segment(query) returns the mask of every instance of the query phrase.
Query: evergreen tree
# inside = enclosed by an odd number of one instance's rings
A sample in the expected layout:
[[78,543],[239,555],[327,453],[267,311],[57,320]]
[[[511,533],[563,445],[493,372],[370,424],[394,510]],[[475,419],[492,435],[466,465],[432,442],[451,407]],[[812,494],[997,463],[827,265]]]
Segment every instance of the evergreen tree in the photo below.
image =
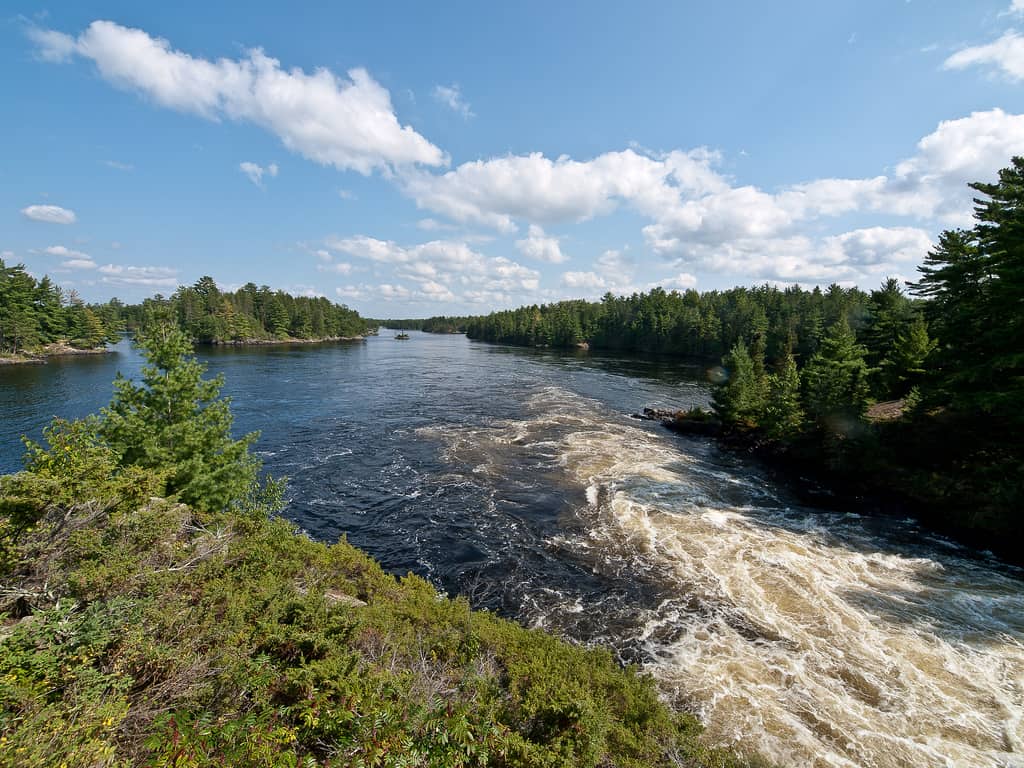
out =
[[34,278],[26,272],[22,264],[7,268],[0,259],[0,350],[17,353],[49,340],[43,336],[34,303],[36,284]]
[[896,278],[887,278],[879,289],[871,292],[868,319],[863,337],[868,351],[867,357],[870,364],[878,369],[876,392],[883,399],[892,396],[898,385],[900,372],[895,360],[897,348],[907,333],[917,314],[909,299],[903,293]]
[[1024,401],[1024,157],[1013,157],[1010,166],[1001,170],[997,183],[974,183],[969,186],[984,197],[976,198],[975,217],[979,222],[975,229],[988,278],[982,297],[984,320],[978,352],[981,366],[988,370],[984,375],[980,370],[972,383],[976,383],[974,402],[985,410],[1002,414],[1024,424],[1021,406]]
[[930,337],[924,319],[917,314],[909,326],[900,333],[891,354],[882,361],[883,374],[889,388],[889,395],[893,397],[902,397],[908,394],[910,390],[921,382],[927,373],[926,362],[938,343]]
[[841,315],[822,340],[819,351],[810,359],[803,372],[803,380],[807,410],[820,426],[833,429],[838,425],[846,426],[853,420],[858,420],[866,408],[869,391],[868,377],[871,371],[865,360],[866,349],[858,343],[845,317]]
[[279,297],[275,295],[271,300],[268,310],[268,321],[267,329],[274,335],[279,338],[286,338],[289,332],[290,320],[287,310]]
[[105,343],[107,332],[100,318],[88,307],[78,303],[71,308],[69,335],[71,344],[76,347],[84,349],[92,349]]
[[177,327],[164,323],[152,325],[139,339],[148,363],[142,370],[142,384],[137,385],[119,374],[114,384],[115,394],[109,407],[104,409],[100,430],[103,437],[120,455],[122,463],[163,470],[167,473],[166,491],[179,496],[182,501],[203,510],[218,510],[245,496],[256,483],[260,462],[248,452],[248,447],[259,435],[254,432],[236,440],[231,437],[232,418],[228,399],[219,397],[223,378],[203,379],[205,366],[196,361],[187,335]]
[[745,344],[738,342],[724,360],[727,377],[726,382],[715,389],[713,397],[713,409],[725,425],[757,426],[759,422],[764,406],[763,382],[759,382],[756,375],[755,367]]
[[778,440],[790,440],[800,433],[804,420],[804,414],[801,406],[800,389],[800,378],[796,362],[791,350],[787,349],[783,356],[777,372],[768,375],[767,382],[768,393],[761,421],[762,425],[769,437]]
[[977,392],[989,389],[994,385],[985,343],[986,326],[996,318],[990,318],[988,293],[992,279],[990,265],[973,232],[958,230],[942,232],[936,248],[929,252],[923,265],[917,269],[923,275],[919,282],[911,286],[914,293],[927,299],[925,311],[929,324],[939,341],[934,358],[935,369],[929,389],[930,398],[943,404],[956,403],[972,407]]

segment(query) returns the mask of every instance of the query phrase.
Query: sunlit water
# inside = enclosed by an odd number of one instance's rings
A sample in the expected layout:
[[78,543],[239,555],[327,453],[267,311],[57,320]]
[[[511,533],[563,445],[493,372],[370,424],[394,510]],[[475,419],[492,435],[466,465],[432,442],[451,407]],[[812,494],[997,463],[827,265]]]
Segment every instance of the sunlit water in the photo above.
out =
[[[1024,594],[1019,571],[923,532],[910,522],[806,508],[745,461],[722,454],[705,442],[679,438],[627,415],[645,405],[678,406],[701,402],[708,396],[694,370],[681,364],[505,349],[467,342],[464,338],[415,334],[405,343],[386,335],[363,344],[215,351],[204,354],[213,371],[225,373],[240,430],[262,429],[259,447],[270,473],[290,476],[290,516],[314,536],[333,540],[343,533],[396,572],[416,571],[448,591],[468,594],[475,603],[584,642],[603,644],[650,669],[668,700],[702,714],[713,740],[754,749],[786,766],[1024,766]],[[80,416],[107,402],[115,369],[134,375],[141,361],[125,344],[118,354],[29,368],[0,368],[0,471],[17,468],[20,432],[34,433],[52,415]]]

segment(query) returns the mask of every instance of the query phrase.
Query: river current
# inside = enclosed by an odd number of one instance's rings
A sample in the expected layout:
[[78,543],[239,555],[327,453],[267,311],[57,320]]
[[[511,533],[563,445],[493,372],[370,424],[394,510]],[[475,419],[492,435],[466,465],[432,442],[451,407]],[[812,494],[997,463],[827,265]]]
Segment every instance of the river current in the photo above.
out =
[[[752,749],[785,766],[1024,766],[1024,574],[990,557],[922,531],[912,521],[809,508],[745,460],[628,417],[643,406],[680,407],[707,402],[699,370],[674,362],[514,349],[418,333],[401,342],[386,331],[364,343],[202,350],[212,373],[224,373],[239,431],[261,430],[257,448],[270,474],[289,477],[289,517],[314,537],[333,541],[343,534],[396,573],[419,572],[447,592],[467,594],[473,603],[580,642],[602,645],[651,672],[667,700],[701,715],[714,742]],[[22,452],[18,435],[37,437],[50,416],[81,417],[109,402],[113,374],[137,375],[142,360],[124,341],[114,354],[0,368],[0,473],[17,470]]]

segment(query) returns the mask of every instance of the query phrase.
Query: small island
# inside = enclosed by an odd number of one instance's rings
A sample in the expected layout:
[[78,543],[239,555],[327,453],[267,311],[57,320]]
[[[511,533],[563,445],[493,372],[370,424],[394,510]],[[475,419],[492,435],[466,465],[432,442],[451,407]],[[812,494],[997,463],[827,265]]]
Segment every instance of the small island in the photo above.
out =
[[360,341],[375,331],[375,326],[347,306],[334,303],[321,296],[293,296],[283,291],[250,282],[233,292],[221,290],[211,276],[204,276],[190,286],[181,286],[169,298],[159,294],[136,305],[122,307],[126,327],[130,330],[138,330],[154,317],[174,323],[197,344],[242,346],[280,344],[309,344],[344,341]]

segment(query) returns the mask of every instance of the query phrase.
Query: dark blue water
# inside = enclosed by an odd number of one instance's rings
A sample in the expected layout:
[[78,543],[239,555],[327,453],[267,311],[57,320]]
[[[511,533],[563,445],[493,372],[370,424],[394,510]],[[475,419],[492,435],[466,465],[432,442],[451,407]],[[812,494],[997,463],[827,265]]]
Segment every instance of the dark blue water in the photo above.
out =
[[[473,603],[646,664],[667,697],[706,716],[716,742],[744,741],[786,766],[1019,765],[1024,743],[1024,592],[1018,571],[920,530],[911,522],[806,508],[745,460],[628,417],[645,406],[684,407],[708,401],[700,370],[678,362],[506,348],[414,332],[406,342],[384,333],[359,343],[200,350],[211,373],[224,373],[239,433],[259,430],[258,450],[269,473],[290,478],[287,516],[314,537],[332,541],[344,534],[394,573],[419,572],[447,592],[467,594]],[[136,377],[143,361],[125,341],[111,355],[53,360],[45,366],[0,366],[0,473],[20,466],[22,433],[36,439],[51,416],[80,417],[107,404],[116,372]]]

